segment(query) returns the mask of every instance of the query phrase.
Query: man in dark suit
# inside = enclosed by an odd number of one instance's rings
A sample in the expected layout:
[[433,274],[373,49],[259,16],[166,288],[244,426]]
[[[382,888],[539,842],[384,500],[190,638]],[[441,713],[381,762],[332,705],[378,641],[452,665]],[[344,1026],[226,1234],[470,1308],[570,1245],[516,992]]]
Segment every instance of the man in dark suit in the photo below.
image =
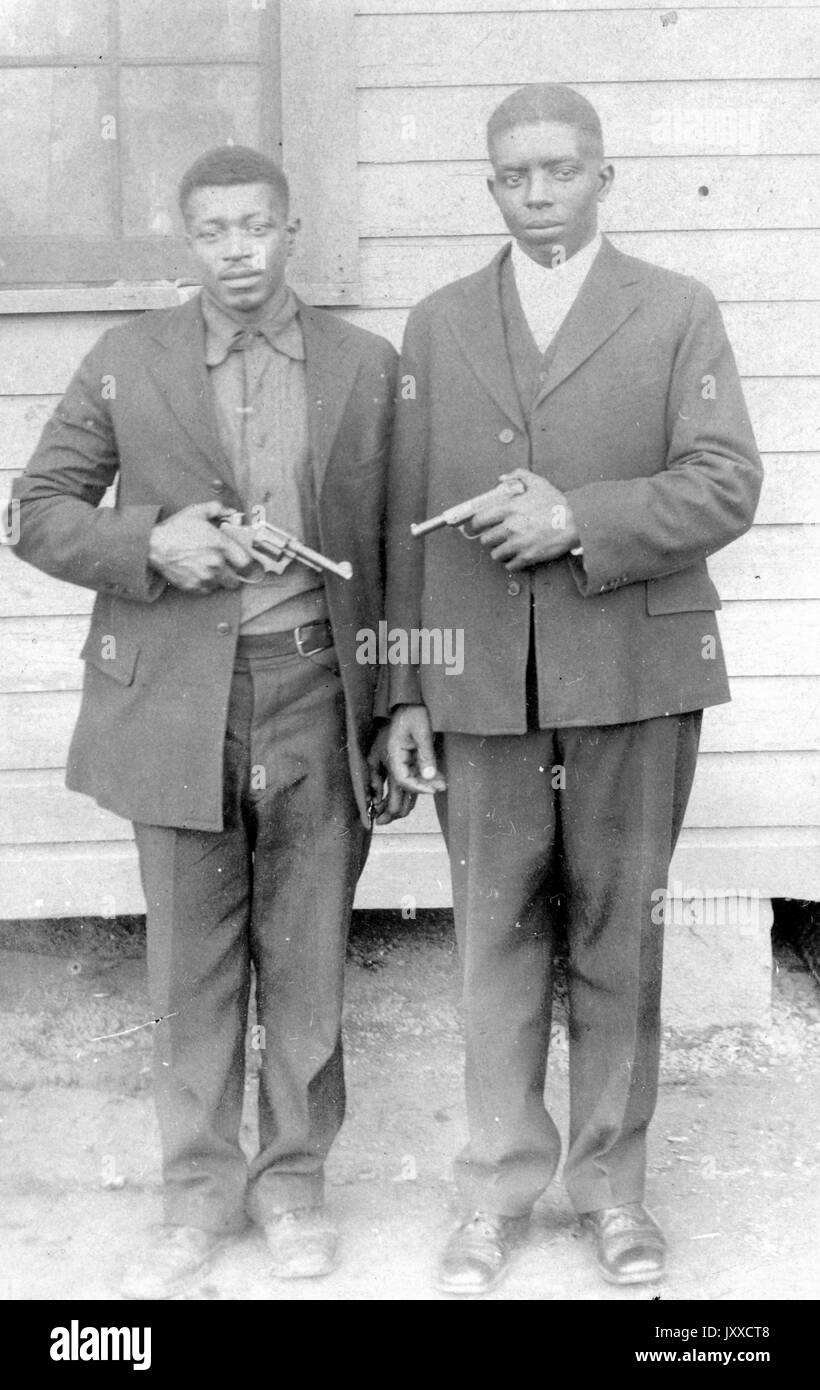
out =
[[[592,1233],[601,1273],[615,1283],[634,1283],[661,1277],[665,1239],[643,1204],[646,1138],[657,1089],[662,936],[656,910],[694,775],[702,708],[730,698],[714,613],[720,605],[704,559],[750,527],[760,487],[761,469],[729,344],[714,299],[699,282],[621,254],[597,230],[597,211],[613,180],[595,110],[565,86],[524,87],[501,103],[489,120],[490,190],[514,239],[487,268],[433,294],[411,313],[406,332],[388,504],[388,629],[462,629],[465,670],[459,677],[434,666],[392,668],[390,763],[407,792],[436,794],[452,870],[456,927],[465,973],[466,1081],[469,1143],[455,1165],[465,1218],[447,1243],[438,1276],[442,1289],[481,1294],[504,1273],[512,1244],[558,1166],[561,1140],[543,1101],[549,1035],[556,884],[564,893],[570,967],[570,1135],[563,1177],[575,1207]],[[471,525],[472,543],[450,528],[413,540],[409,524],[492,488],[501,475],[516,477],[526,490],[479,509]]]
[[[337,1234],[323,1210],[323,1163],[343,1118],[345,1100],[340,1026],[345,942],[354,890],[367,848],[372,805],[384,786],[373,721],[376,668],[356,662],[355,632],[378,624],[382,609],[381,515],[397,356],[387,342],[300,302],[286,284],[285,269],[297,232],[282,169],[257,151],[229,146],[203,155],[181,181],[180,206],[204,290],[179,308],[152,313],[108,331],[80,366],[15,491],[20,510],[19,555],[51,574],[98,591],[88,638],[82,707],[69,754],[67,784],[134,822],[148,913],[149,975],[156,1014],[155,1076],[163,1155],[165,1222],[127,1276],[126,1291],[135,1297],[161,1297],[185,1288],[249,1216],[265,1230],[274,1274],[285,1278],[322,1275],[334,1265]],[[231,510],[278,525],[326,557],[351,562],[352,579],[291,563],[267,577],[249,567],[248,551],[216,525]],[[260,1053],[259,1150],[249,1167],[239,1143],[251,963],[257,972],[255,1049]],[[98,506],[116,480],[114,507]]]

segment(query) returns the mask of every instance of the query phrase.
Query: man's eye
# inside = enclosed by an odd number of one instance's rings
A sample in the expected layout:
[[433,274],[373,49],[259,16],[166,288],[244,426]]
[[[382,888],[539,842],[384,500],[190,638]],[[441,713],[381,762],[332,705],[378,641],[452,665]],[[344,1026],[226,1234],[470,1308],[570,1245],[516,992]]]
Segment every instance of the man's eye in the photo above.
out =
[[207,242],[212,242],[218,240],[219,233],[214,230],[206,230],[197,234],[197,240]]
[[521,176],[517,174],[510,174],[505,177],[505,184],[510,187],[514,187],[519,185],[521,181]]
[[573,168],[564,168],[556,171],[556,177],[562,179],[568,179],[574,177],[576,172]]
[[256,224],[252,224],[248,229],[252,235],[266,235],[271,229],[271,224],[265,223],[260,223]]

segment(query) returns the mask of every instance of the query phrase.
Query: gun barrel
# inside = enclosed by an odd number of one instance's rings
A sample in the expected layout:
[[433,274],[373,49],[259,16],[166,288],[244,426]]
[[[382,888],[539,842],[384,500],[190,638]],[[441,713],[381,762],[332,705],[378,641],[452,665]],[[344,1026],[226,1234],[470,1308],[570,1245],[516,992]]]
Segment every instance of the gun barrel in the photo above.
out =
[[[285,552],[309,567],[319,571],[326,571],[346,580],[351,580],[353,572],[351,564],[347,561],[336,562],[305,545],[297,539],[269,524],[265,524],[264,531],[270,533],[270,540],[280,553]],[[259,541],[264,545],[265,537],[259,537]]]
[[520,478],[510,478],[500,483],[492,489],[462,503],[456,504],[438,515],[418,523],[411,523],[410,529],[412,537],[420,537],[445,527],[463,526],[483,506],[523,493],[526,489],[525,483]]
[[417,537],[422,536],[443,528],[448,524],[445,513],[438,516],[418,523],[411,523],[410,529],[412,536]]

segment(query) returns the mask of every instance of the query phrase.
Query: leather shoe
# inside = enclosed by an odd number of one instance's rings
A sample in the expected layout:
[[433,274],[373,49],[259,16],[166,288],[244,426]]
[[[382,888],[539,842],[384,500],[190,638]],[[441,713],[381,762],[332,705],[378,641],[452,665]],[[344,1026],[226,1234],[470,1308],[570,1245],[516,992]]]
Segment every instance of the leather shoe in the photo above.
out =
[[461,1223],[448,1240],[439,1263],[436,1283],[441,1292],[473,1296],[484,1294],[496,1285],[508,1269],[512,1250],[526,1227],[528,1218],[506,1217],[478,1211]]
[[272,1262],[268,1270],[275,1278],[290,1279],[322,1277],[332,1272],[337,1263],[338,1231],[321,1208],[306,1208],[276,1214],[264,1223],[263,1228]]
[[596,1259],[600,1272],[608,1282],[621,1285],[649,1282],[661,1279],[664,1275],[666,1242],[660,1227],[642,1204],[636,1202],[586,1213],[581,1216],[581,1225],[593,1233]]
[[227,1243],[231,1236],[223,1233],[216,1233],[195,1227],[182,1225],[155,1227],[149,1234],[145,1248],[131,1263],[126,1270],[121,1283],[122,1296],[126,1299],[141,1300],[156,1300],[169,1299],[188,1290],[200,1276],[207,1272],[214,1257]]

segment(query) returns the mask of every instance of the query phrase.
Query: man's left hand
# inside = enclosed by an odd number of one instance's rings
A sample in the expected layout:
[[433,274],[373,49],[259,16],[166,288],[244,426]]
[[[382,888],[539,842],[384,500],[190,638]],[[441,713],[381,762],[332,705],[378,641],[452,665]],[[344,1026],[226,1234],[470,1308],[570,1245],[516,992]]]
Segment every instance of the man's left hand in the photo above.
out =
[[478,537],[482,545],[490,548],[491,557],[510,571],[520,570],[559,558],[581,543],[567,498],[546,479],[528,470],[518,469],[502,476],[502,480],[519,478],[526,484],[526,491],[499,503],[481,508],[469,523],[469,533]]

